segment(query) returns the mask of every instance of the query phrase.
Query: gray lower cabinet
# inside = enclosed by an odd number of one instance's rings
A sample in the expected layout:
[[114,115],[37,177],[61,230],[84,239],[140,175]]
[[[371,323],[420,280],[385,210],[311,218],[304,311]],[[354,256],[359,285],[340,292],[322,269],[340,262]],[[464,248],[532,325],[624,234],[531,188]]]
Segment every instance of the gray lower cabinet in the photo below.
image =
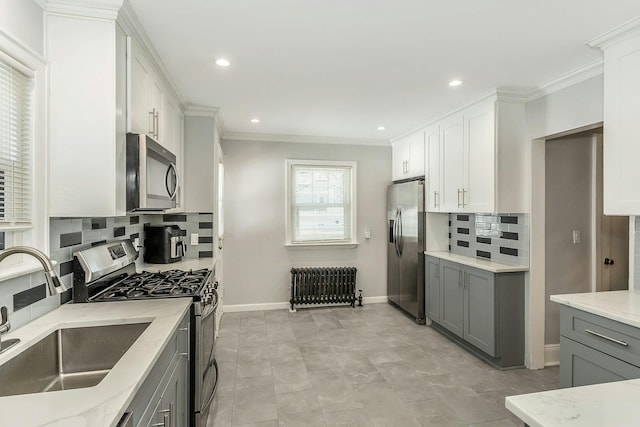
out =
[[524,272],[495,273],[427,255],[425,262],[427,269],[425,279],[427,314],[436,328],[475,352],[498,367],[524,366]]
[[188,361],[189,339],[189,326],[190,314],[187,312],[176,331],[127,410],[125,414],[132,420],[130,425],[141,427],[170,427],[187,426],[189,422],[189,370]]
[[434,257],[426,256],[425,263],[425,295],[426,297],[425,306],[427,317],[433,321],[438,322],[441,320],[440,313],[440,266],[439,259]]
[[606,318],[562,305],[561,309],[560,366],[560,387],[571,387],[640,378],[640,329]]
[[440,310],[441,316],[440,324],[459,337],[463,338],[464,318],[463,319],[464,312],[463,308],[464,302],[464,292],[462,274],[462,266],[458,264],[443,260],[440,260]]
[[467,267],[463,270],[464,304],[464,339],[484,352],[492,356],[496,356],[495,336],[496,334],[496,324],[495,319],[496,315],[495,298],[495,275],[489,272]]

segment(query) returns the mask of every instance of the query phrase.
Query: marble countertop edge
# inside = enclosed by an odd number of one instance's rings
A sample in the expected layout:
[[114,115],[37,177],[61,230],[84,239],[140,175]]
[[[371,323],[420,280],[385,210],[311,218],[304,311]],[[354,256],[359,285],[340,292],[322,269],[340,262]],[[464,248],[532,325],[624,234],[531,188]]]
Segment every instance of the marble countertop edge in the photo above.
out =
[[455,262],[472,267],[496,273],[519,272],[524,272],[529,271],[529,267],[520,265],[509,265],[489,260],[480,259],[475,257],[470,257],[453,253],[446,251],[424,251],[425,255],[447,260]]

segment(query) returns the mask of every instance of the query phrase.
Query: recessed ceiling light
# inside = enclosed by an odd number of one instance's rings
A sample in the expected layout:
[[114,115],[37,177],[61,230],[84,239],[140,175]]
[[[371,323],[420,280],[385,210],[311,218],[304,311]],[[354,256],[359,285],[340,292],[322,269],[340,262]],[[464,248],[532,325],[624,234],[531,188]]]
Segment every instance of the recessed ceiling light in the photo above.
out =
[[215,62],[218,66],[223,67],[227,67],[231,64],[230,63],[227,59],[223,58],[220,58],[215,61]]
[[377,127],[377,130],[382,131],[386,129],[384,126],[381,126]]
[[449,82],[449,86],[454,87],[458,86],[462,84],[462,81],[458,80],[451,80],[453,81]]
[[256,118],[252,118],[254,119],[251,119],[251,123],[259,123],[260,121],[260,120]]

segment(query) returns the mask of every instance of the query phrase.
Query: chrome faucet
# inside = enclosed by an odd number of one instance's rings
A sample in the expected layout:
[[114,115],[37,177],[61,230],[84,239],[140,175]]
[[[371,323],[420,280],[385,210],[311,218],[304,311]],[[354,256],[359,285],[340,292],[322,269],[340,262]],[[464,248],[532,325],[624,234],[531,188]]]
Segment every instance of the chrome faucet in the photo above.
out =
[[60,281],[55,271],[51,260],[43,253],[35,248],[24,246],[15,246],[0,252],[0,263],[6,258],[15,254],[25,254],[30,255],[37,259],[41,263],[44,270],[45,281],[49,290],[49,294],[52,295],[59,294],[67,290],[66,286]]

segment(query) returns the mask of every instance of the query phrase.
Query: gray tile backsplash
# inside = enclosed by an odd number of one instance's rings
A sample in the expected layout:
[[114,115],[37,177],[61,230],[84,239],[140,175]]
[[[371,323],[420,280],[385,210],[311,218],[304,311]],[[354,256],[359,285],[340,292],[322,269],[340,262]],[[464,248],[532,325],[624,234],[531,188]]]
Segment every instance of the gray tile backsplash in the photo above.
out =
[[[73,253],[99,243],[128,238],[132,240],[138,237],[142,246],[144,239],[144,224],[160,225],[167,224],[175,224],[186,231],[188,251],[185,258],[213,257],[213,240],[211,228],[200,228],[201,223],[211,224],[213,220],[213,213],[188,213],[170,216],[146,214],[142,215],[129,215],[124,217],[90,218],[51,218],[50,223],[50,257],[58,263],[56,269],[59,273],[61,281],[71,290],[73,283]],[[53,310],[69,299],[70,294],[49,296],[45,288],[44,274],[39,271],[0,282],[0,307],[6,305],[13,328],[19,327]],[[190,233],[199,233],[198,246],[192,246],[190,240]],[[172,220],[181,220],[174,222],[165,222],[164,218]],[[140,256],[139,263],[143,262]]]
[[473,257],[487,259],[509,265],[529,265],[529,215],[523,214],[449,214],[449,248],[452,253]]

